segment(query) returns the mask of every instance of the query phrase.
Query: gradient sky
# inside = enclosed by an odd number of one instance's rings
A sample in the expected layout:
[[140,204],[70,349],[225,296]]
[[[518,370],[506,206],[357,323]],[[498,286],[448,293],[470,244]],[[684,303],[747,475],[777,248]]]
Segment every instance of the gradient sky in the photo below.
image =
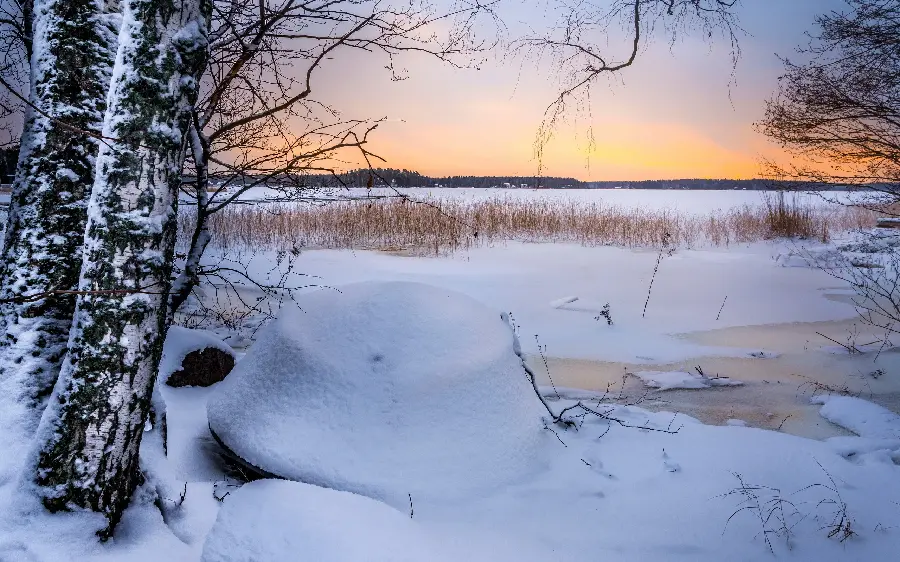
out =
[[[779,158],[779,151],[751,127],[763,115],[765,99],[774,91],[782,66],[776,54],[793,56],[795,47],[805,42],[804,32],[812,30],[815,14],[844,6],[843,0],[743,0],[737,11],[746,34],[740,40],[742,55],[733,73],[729,46],[721,42],[686,36],[672,46],[657,40],[644,47],[635,65],[593,90],[590,111],[596,147],[590,152],[585,138],[589,123],[586,114],[561,126],[545,154],[543,175],[570,176],[583,180],[626,180],[698,177],[703,178],[748,178],[760,175],[760,156]],[[413,169],[428,175],[534,175],[538,168],[532,145],[545,107],[554,98],[558,85],[546,65],[494,56],[479,70],[455,69],[417,55],[401,60],[410,78],[394,83],[380,61],[348,52],[340,53],[320,77],[319,93],[347,116],[387,117],[371,141],[370,149],[387,159],[386,167]],[[544,16],[535,9],[529,12],[514,0],[506,0],[501,14],[513,32],[522,22],[536,24]]]

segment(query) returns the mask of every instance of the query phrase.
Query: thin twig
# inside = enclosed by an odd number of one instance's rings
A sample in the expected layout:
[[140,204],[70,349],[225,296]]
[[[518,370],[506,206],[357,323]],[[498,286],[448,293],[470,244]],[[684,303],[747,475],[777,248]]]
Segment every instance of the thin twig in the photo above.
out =
[[727,300],[727,295],[726,295],[718,312],[716,319],[716,321],[718,321],[720,317],[722,311],[725,305],[725,303]]
[[852,354],[860,354],[863,352],[854,345],[849,345],[849,346],[831,338],[819,332],[814,332],[818,335],[830,341],[839,345],[845,349]]

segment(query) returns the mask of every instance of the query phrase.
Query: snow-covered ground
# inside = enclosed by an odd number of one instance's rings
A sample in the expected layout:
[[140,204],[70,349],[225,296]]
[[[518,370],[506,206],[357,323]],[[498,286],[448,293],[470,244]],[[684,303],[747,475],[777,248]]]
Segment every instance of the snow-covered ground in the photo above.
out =
[[[307,251],[294,264],[295,271],[317,277],[298,277],[294,282],[330,286],[369,280],[417,281],[461,292],[499,311],[510,312],[519,328],[521,344],[543,383],[550,383],[540,351],[544,352],[552,380],[558,385],[595,390],[621,386],[623,374],[647,371],[695,373],[698,365],[708,374],[745,382],[741,387],[718,387],[700,392],[673,390],[655,394],[643,405],[652,409],[675,408],[713,424],[738,416],[757,427],[776,428],[799,435],[822,438],[845,433],[820,418],[808,399],[816,381],[856,393],[900,411],[900,376],[900,353],[880,344],[864,346],[884,336],[859,322],[848,286],[815,267],[791,263],[789,256],[808,253],[829,254],[847,241],[827,245],[786,241],[737,246],[726,249],[681,250],[661,261],[647,302],[658,251],[572,245],[511,243],[490,248],[479,248],[445,257],[409,257],[369,251]],[[868,355],[834,354],[839,346],[824,336],[845,343],[851,337]],[[271,269],[271,255],[244,256],[259,276]],[[632,395],[641,391],[634,377],[625,382]],[[607,303],[612,325],[601,315]],[[889,376],[869,376],[880,369]]]
[[[500,311],[511,312],[522,331],[522,344],[527,353],[537,353],[539,340],[550,356],[596,360],[641,363],[671,362],[706,355],[748,356],[763,349],[698,345],[677,334],[752,325],[834,321],[856,317],[854,309],[839,299],[850,296],[848,288],[814,267],[782,267],[776,258],[796,248],[790,243],[757,244],[726,249],[684,250],[662,259],[647,303],[648,290],[659,253],[652,250],[630,250],[612,247],[586,247],[570,244],[531,244],[511,242],[494,248],[479,248],[445,257],[404,257],[383,252],[327,250],[304,252],[294,263],[294,271],[315,277],[294,277],[293,283],[329,286],[372,280],[400,280],[421,282],[462,292]],[[273,254],[247,254],[240,256],[258,276],[272,278]],[[598,316],[608,302],[613,325]]]
[[[24,495],[17,477],[0,481],[0,562],[126,561],[245,562],[298,560],[299,553],[319,562],[605,560],[721,562],[781,558],[824,561],[893,560],[900,546],[900,354],[889,345],[858,355],[835,355],[832,339],[867,344],[876,335],[857,325],[846,285],[796,259],[800,243],[778,242],[723,249],[683,250],[662,259],[654,279],[657,252],[556,244],[506,244],[435,258],[399,256],[381,252],[307,251],[295,260],[292,282],[319,285],[298,292],[299,310],[283,317],[281,332],[307,333],[297,341],[222,325],[214,330],[238,351],[237,377],[206,389],[160,387],[168,418],[169,454],[163,455],[157,427],[147,430],[141,455],[148,478],[111,542],[100,546],[91,534],[99,520],[87,514],[47,516]],[[477,428],[506,447],[489,400],[498,387],[483,377],[466,377],[486,362],[477,350],[504,351],[493,328],[475,331],[467,322],[501,322],[501,313],[511,313],[523,354],[537,375],[547,404],[556,414],[581,401],[602,417],[573,408],[570,427],[554,423],[527,385],[503,396],[527,412],[534,408],[534,428],[506,476],[485,489],[476,485],[496,467],[447,462],[441,480],[466,482],[453,493],[430,494],[420,472],[403,491],[403,478],[379,473],[366,483],[367,467],[391,467],[404,458],[420,467],[444,456],[477,451]],[[243,485],[222,461],[207,412],[216,410],[231,386],[230,408],[254,405],[228,430],[237,435],[282,411],[284,439],[265,434],[303,469],[286,475],[341,489],[267,479]],[[343,311],[340,291],[326,290],[336,318],[355,318],[345,336],[334,326],[303,328],[304,322],[331,321],[311,300],[309,315],[302,312],[307,293],[365,281],[414,282],[465,295],[474,307],[402,306],[405,283],[397,284],[390,315],[367,319],[357,295],[350,291]],[[389,369],[411,356],[418,366],[404,378],[379,378],[378,392],[345,372],[318,380],[297,374],[352,363],[363,356]],[[173,358],[213,337],[181,329],[170,333],[164,371],[176,368]],[[397,423],[422,425],[402,429],[430,453],[419,460],[400,443],[385,444]],[[279,274],[274,254],[240,255],[258,278]],[[404,329],[444,334],[445,348],[401,350],[416,341]],[[357,460],[351,451],[308,448],[318,440],[366,444]],[[816,382],[838,387],[843,380],[860,387],[860,397],[833,397]],[[422,354],[444,357],[458,372],[439,379]],[[355,485],[339,486],[320,476],[335,462],[351,464],[331,472]],[[0,456],[0,474],[11,474],[23,461]],[[397,357],[359,343],[393,341]],[[470,400],[472,418],[460,423],[460,400]],[[328,352],[316,359],[301,351],[316,344]],[[631,372],[620,393],[605,388]],[[309,439],[291,436],[293,419]],[[292,414],[306,401],[319,409]],[[387,503],[373,497],[390,486]],[[717,376],[742,385],[711,384]],[[292,381],[289,393],[274,379]],[[831,252],[838,244],[808,250]],[[246,373],[261,373],[255,386]],[[154,506],[153,489],[165,498]],[[254,352],[253,337],[264,341]]]
[[[573,416],[574,426],[566,428],[546,420],[534,430],[537,447],[514,461],[521,464],[502,486],[437,496],[409,494],[409,506],[389,505],[368,497],[302,483],[267,479],[243,485],[225,475],[214,454],[204,415],[208,399],[218,389],[162,388],[169,412],[170,455],[160,456],[157,431],[145,432],[144,467],[150,479],[127,511],[115,539],[101,546],[90,533],[101,521],[87,514],[48,516],[16,494],[15,486],[3,486],[4,509],[0,515],[0,561],[48,561],[293,562],[301,553],[318,562],[474,561],[478,562],[607,559],[626,561],[677,561],[768,560],[774,557],[816,561],[891,560],[900,542],[899,435],[895,434],[897,420],[874,408],[878,420],[859,436],[819,441],[737,425],[709,426],[682,414],[649,411],[604,401],[596,394],[547,400],[557,414],[580,398],[605,416]],[[354,431],[357,439],[389,439],[390,410],[357,422],[336,401],[333,410],[321,419],[321,432]],[[440,408],[427,412],[431,442],[427,446],[439,451],[457,451],[463,438],[452,419],[444,424]],[[835,420],[847,420],[854,429],[874,411],[866,401],[828,402]],[[373,389],[342,384],[308,393],[298,388],[288,400],[352,394],[362,398]],[[250,392],[279,399],[282,387],[261,385]],[[451,466],[442,477],[481,479],[476,472],[454,472]],[[149,489],[161,491],[160,508],[152,504]],[[181,332],[182,341],[169,346],[180,352],[190,335]],[[442,394],[443,390],[421,387],[418,392]],[[352,356],[369,354],[364,348],[348,353]],[[483,432],[489,436],[493,426],[484,423]],[[486,390],[473,381],[472,392]]]

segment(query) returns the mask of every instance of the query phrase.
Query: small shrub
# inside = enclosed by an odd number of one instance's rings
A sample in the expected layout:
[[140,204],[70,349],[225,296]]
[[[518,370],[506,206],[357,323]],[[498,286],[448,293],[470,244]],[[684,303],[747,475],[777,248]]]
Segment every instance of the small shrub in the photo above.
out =
[[613,321],[611,317],[610,304],[606,303],[602,308],[598,315],[594,319],[599,322],[601,318],[605,319],[608,325],[611,326],[613,325]]

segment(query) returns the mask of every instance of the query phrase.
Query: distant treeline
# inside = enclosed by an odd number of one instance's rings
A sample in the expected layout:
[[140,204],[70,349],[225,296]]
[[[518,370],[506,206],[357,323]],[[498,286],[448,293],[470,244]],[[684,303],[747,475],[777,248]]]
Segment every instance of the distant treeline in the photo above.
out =
[[538,188],[561,189],[569,188],[586,189],[674,189],[697,190],[767,190],[784,189],[829,191],[847,189],[840,186],[817,182],[780,181],[763,179],[735,180],[723,179],[689,179],[622,181],[603,181],[583,182],[573,178],[526,176],[465,176],[431,177],[410,170],[376,168],[356,170],[335,176],[327,175],[314,175],[304,178],[304,184],[312,186],[337,187],[341,186],[356,187],[379,187],[390,186],[406,188],[413,187],[478,188]]
[[[721,179],[688,179],[621,181],[600,181],[584,182],[568,177],[508,176],[476,176],[472,175],[441,177],[426,176],[414,171],[403,169],[377,168],[373,169],[360,169],[337,175],[323,174],[311,175],[285,182],[283,178],[276,182],[315,187],[375,187],[426,188],[433,187],[456,188],[486,188],[609,189],[656,189],[713,190],[802,190],[831,191],[846,190],[848,187],[818,182],[803,182],[760,179],[739,180]],[[18,144],[0,148],[0,183],[11,184],[15,173],[19,149]],[[900,184],[877,184],[880,189],[900,194]],[[192,181],[192,177],[185,177],[185,181]],[[224,181],[224,176],[213,180]]]
[[339,186],[362,187],[381,187],[390,186],[407,188],[414,187],[480,188],[503,187],[523,187],[532,188],[539,187],[556,189],[565,188],[587,188],[587,184],[573,178],[524,176],[471,176],[430,177],[410,170],[376,168],[378,169],[359,169],[336,176],[326,175],[314,175],[306,178],[306,183],[313,186],[335,187]]

